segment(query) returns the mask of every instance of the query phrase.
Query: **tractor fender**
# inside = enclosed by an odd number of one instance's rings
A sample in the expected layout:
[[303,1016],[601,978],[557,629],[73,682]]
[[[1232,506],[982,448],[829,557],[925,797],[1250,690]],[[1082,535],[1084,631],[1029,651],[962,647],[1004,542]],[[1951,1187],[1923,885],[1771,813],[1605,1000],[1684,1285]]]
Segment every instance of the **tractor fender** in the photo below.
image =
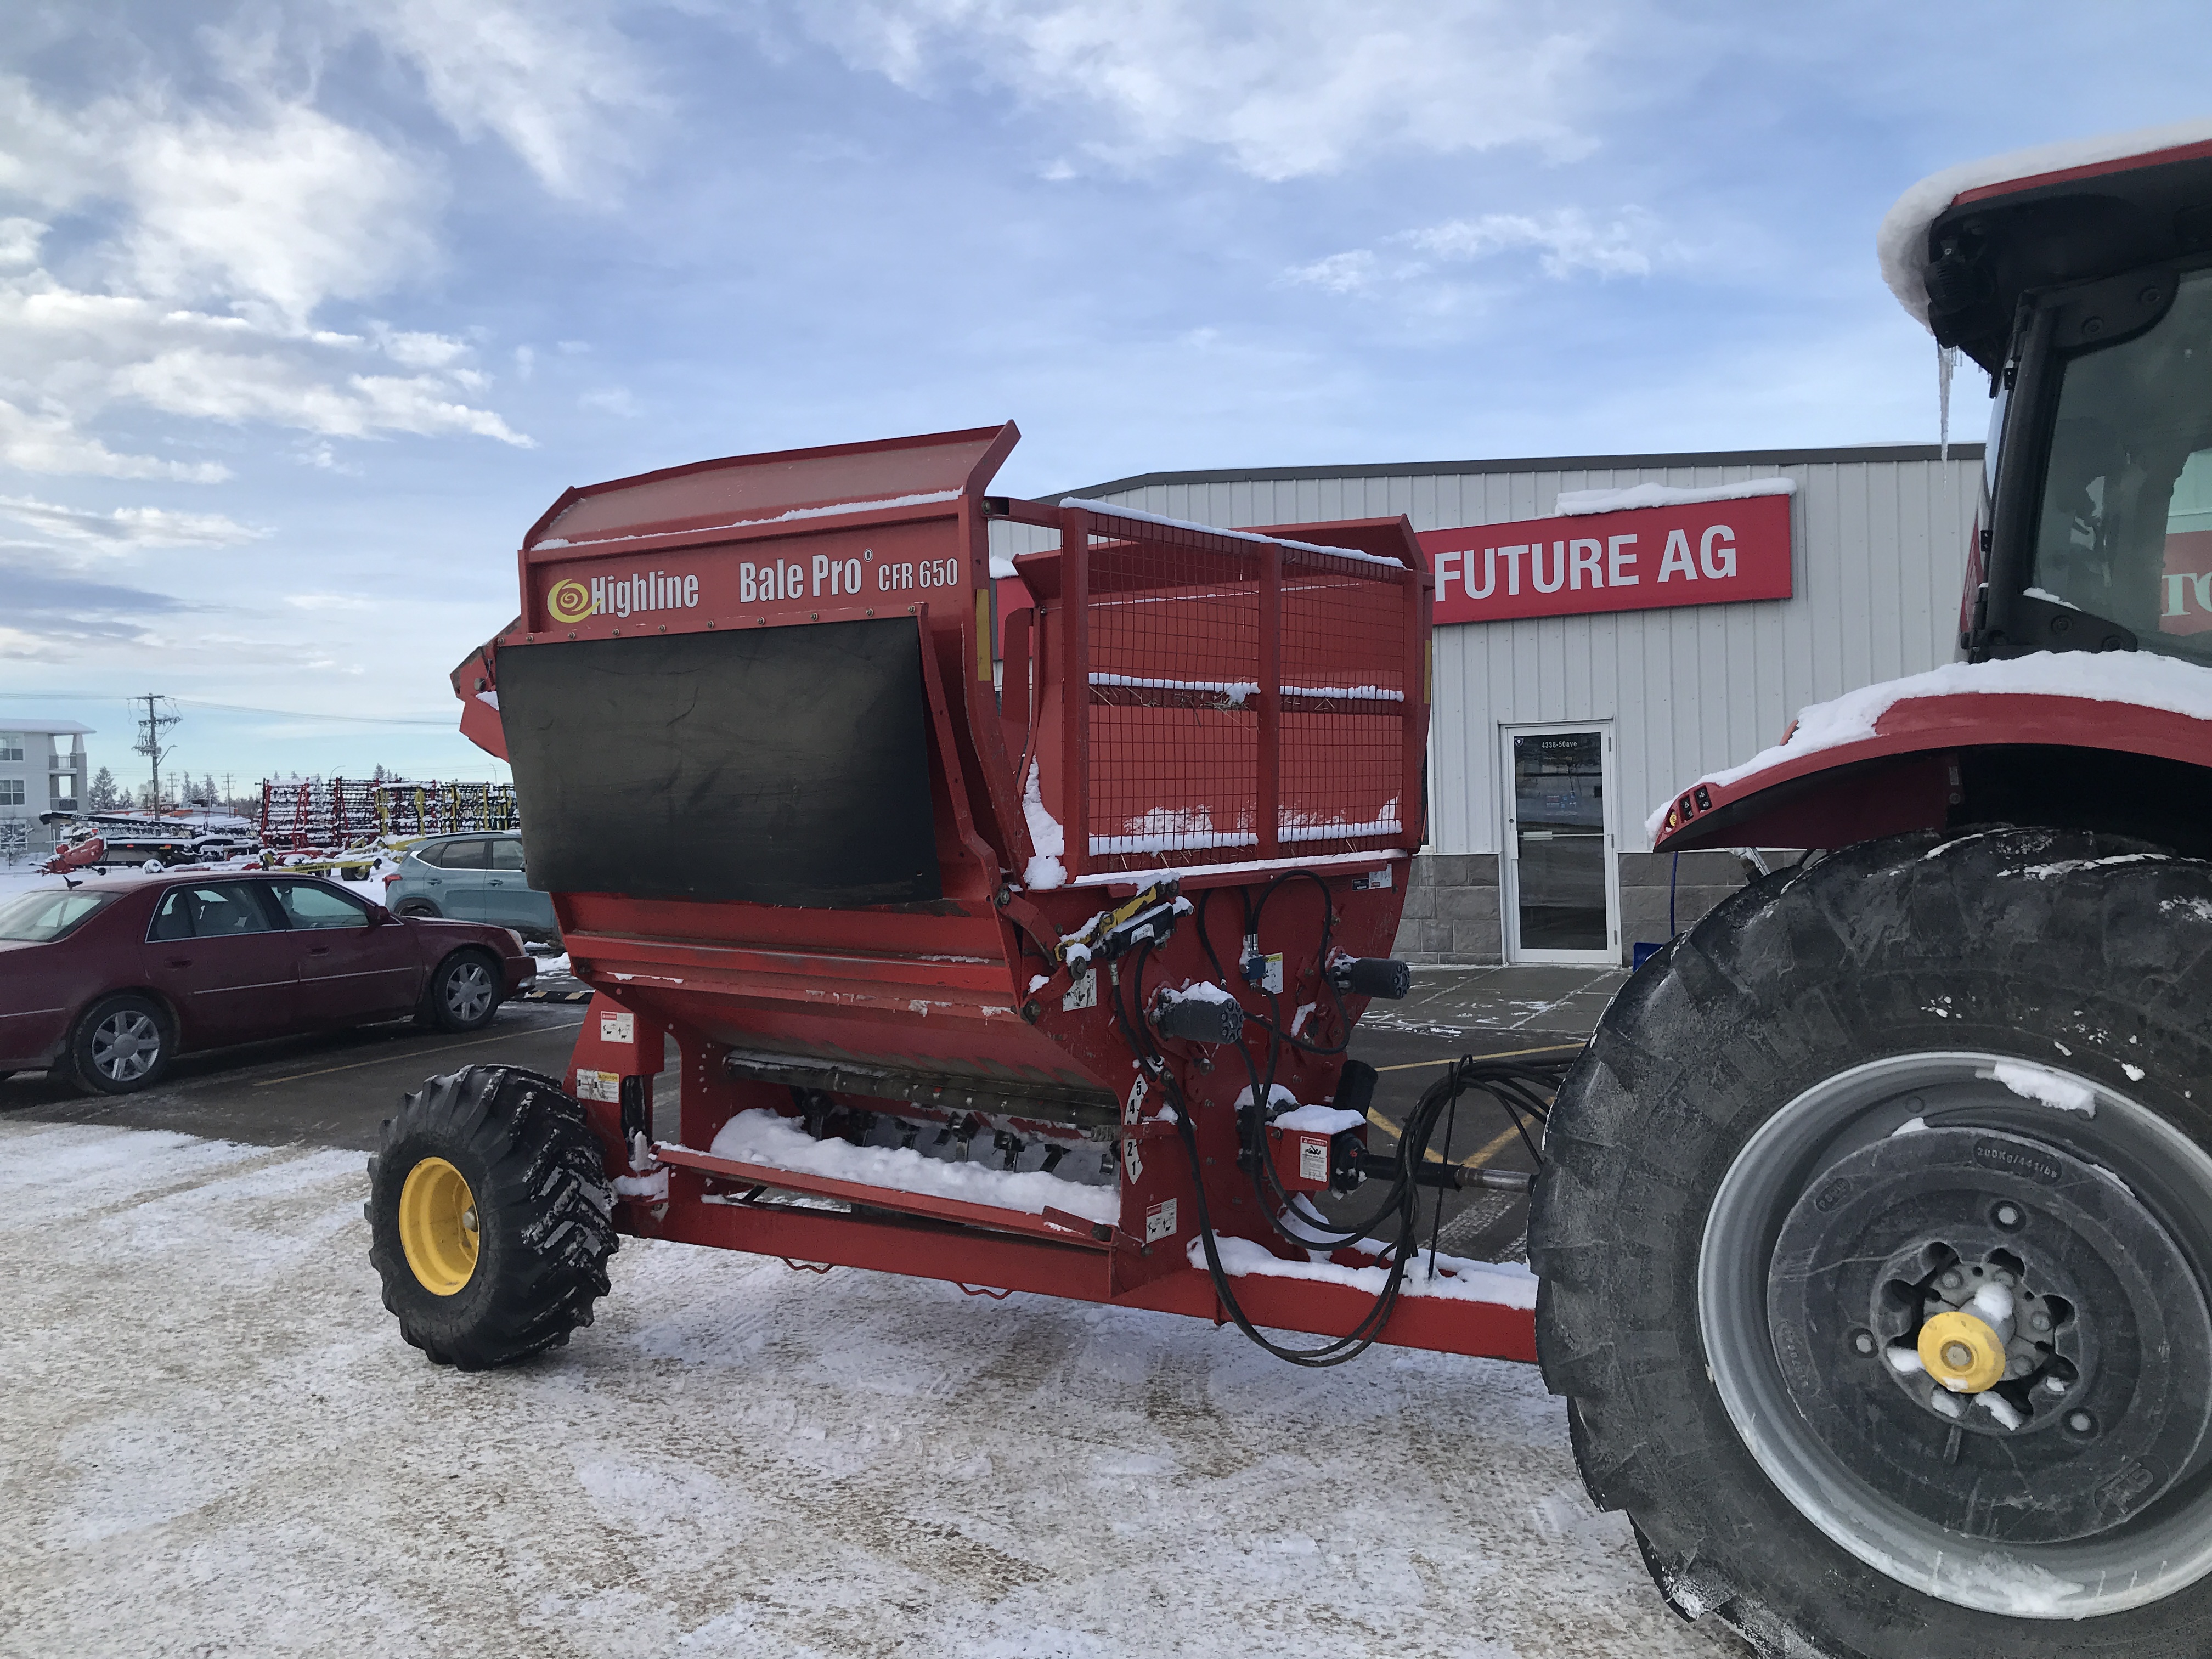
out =
[[1818,711],[1809,711],[1784,741],[1745,766],[1702,777],[1652,816],[1649,824],[1656,851],[1674,852],[1721,847],[1832,848],[1911,830],[2002,820],[2113,830],[2172,841],[2166,820],[2177,818],[2185,836],[2184,799],[2212,797],[2212,720],[2170,708],[2082,696],[1977,691],[1900,697],[1882,711],[1865,734],[1800,741]]

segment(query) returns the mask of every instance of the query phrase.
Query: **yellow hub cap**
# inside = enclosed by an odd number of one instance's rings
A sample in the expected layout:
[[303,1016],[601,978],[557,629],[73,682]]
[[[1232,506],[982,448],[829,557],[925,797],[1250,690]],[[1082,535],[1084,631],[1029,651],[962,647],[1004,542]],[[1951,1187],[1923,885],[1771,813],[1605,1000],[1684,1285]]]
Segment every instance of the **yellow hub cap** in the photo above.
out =
[[1954,1393],[1979,1393],[2002,1378],[2007,1366],[2006,1351],[1996,1331],[1978,1316],[1961,1311],[1948,1311],[1928,1319],[1917,1338],[1917,1350],[1929,1374],[1940,1384]]
[[440,1158],[422,1159],[409,1172],[400,1194],[398,1214],[400,1240],[409,1266],[425,1289],[440,1297],[452,1296],[465,1288],[474,1273],[479,1250],[478,1219],[474,1197],[467,1181],[454,1165]]

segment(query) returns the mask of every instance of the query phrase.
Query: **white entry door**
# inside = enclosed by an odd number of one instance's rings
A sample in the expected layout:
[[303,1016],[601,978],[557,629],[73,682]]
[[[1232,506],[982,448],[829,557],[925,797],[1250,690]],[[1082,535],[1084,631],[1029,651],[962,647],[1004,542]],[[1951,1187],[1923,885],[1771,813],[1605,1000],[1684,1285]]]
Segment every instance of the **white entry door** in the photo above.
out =
[[1613,750],[1610,727],[1601,725],[1502,727],[1505,817],[1500,896],[1506,960],[1529,963],[1611,964],[1620,961],[1618,878],[1613,810]]

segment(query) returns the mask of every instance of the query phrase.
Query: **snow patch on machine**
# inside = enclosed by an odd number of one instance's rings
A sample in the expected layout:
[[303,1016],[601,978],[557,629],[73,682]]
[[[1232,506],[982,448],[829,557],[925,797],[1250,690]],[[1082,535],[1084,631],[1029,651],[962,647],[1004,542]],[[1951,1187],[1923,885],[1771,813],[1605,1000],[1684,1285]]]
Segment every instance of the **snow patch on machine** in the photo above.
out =
[[[2026,696],[2071,698],[2140,707],[2212,723],[2212,668],[2147,653],[2042,652],[2012,659],[1948,664],[1921,673],[1871,685],[1802,709],[1788,738],[1738,766],[1706,775],[1699,781],[1708,787],[1726,787],[1812,754],[1873,738],[1881,719],[1899,703],[1918,699],[1967,696]],[[1674,802],[1672,798],[1657,807],[1646,820],[1646,832],[1656,838]]]
[[1077,1183],[1040,1171],[1007,1171],[970,1164],[945,1162],[907,1148],[858,1146],[839,1139],[814,1140],[788,1119],[764,1109],[738,1113],[716,1135],[709,1149],[714,1156],[785,1171],[1034,1213],[1054,1207],[1109,1225],[1120,1222],[1121,1201],[1118,1189]]
[[1068,877],[1061,860],[1066,848],[1062,826],[1042,803],[1039,763],[1032,762],[1024,787],[1024,811],[1034,851],[1024,872],[1024,885],[1035,890],[1054,890],[1065,884]]
[[2089,1085],[2046,1068],[2027,1062],[1997,1062],[1989,1075],[2016,1095],[2057,1109],[2094,1116],[2096,1110],[2095,1094]]
[[[1483,1262],[1465,1258],[1422,1252],[1419,1268],[1409,1267],[1401,1285],[1401,1296],[1485,1303],[1523,1310],[1534,1308],[1538,1280],[1524,1264]],[[1293,1261],[1279,1258],[1256,1242],[1222,1235],[1215,1240],[1224,1272],[1231,1277],[1260,1276],[1292,1279],[1348,1286],[1373,1296],[1382,1293],[1389,1270],[1382,1267],[1350,1267],[1329,1261]],[[1188,1251],[1193,1267],[1204,1267],[1201,1242],[1194,1240]]]

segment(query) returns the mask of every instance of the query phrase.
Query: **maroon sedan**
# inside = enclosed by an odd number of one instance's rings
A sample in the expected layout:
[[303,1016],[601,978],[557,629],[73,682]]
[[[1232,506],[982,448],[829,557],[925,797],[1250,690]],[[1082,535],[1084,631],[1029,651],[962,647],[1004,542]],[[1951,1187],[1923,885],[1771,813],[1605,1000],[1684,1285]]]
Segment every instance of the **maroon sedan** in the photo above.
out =
[[409,1015],[452,1031],[471,1030],[489,1024],[501,1000],[532,982],[535,967],[519,935],[500,927],[441,920],[400,918],[328,881],[276,872],[106,878],[35,890],[0,903],[0,1078],[19,1069],[67,1069],[82,1085],[104,1092],[124,1093],[151,1085],[176,1053]]

